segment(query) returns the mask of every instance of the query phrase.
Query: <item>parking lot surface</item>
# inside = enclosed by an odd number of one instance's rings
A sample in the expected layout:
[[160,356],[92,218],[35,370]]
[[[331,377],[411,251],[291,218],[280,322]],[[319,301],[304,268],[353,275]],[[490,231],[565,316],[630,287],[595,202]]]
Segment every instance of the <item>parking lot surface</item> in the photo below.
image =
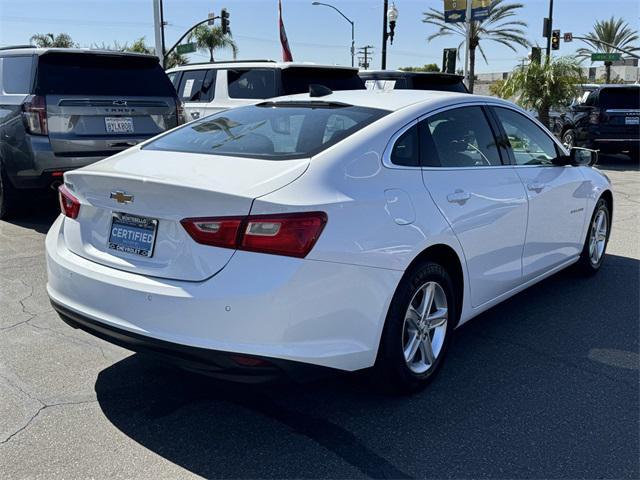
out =
[[614,224],[606,262],[597,276],[585,279],[571,271],[561,272],[481,315],[458,330],[449,357],[441,373],[426,391],[411,397],[388,397],[374,390],[362,375],[345,375],[302,386],[245,387],[230,385],[165,367],[66,326],[51,309],[45,290],[44,236],[57,213],[56,208],[35,206],[19,220],[0,223],[0,478],[189,478],[193,477],[240,478],[324,477],[423,478],[561,478],[640,478],[639,443],[640,168],[624,156],[602,158],[601,167],[612,179],[615,191]]

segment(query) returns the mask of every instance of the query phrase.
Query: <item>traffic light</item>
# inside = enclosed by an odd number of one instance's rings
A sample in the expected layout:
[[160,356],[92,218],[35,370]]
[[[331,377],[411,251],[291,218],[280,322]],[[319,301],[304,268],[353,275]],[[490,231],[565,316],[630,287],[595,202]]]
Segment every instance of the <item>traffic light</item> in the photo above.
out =
[[442,72],[447,73],[454,74],[456,67],[457,48],[447,48],[443,50]]
[[229,13],[226,8],[222,8],[220,16],[221,20],[222,33],[226,35],[230,33],[229,25],[230,27]]
[[531,54],[531,62],[534,63],[540,64],[541,62],[541,48],[539,47],[532,47]]
[[560,34],[561,34],[560,30],[554,30],[552,31],[551,42],[551,49],[554,50],[559,50],[560,48]]

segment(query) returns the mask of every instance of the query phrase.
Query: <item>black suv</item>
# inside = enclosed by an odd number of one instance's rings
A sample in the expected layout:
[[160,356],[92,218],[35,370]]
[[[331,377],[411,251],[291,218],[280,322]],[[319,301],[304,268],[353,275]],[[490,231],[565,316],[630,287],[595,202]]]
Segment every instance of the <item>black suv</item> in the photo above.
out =
[[43,49],[26,47],[0,49],[0,219],[10,214],[24,195],[56,188],[61,183],[64,171],[80,167],[114,154],[175,126],[182,121],[181,104],[171,83],[155,56],[83,49]]
[[578,146],[596,149],[606,153],[629,152],[633,158],[637,159],[640,146],[640,85],[604,85],[590,92],[584,103],[573,104],[554,124],[554,131],[568,147]]
[[404,89],[423,90],[446,91],[460,93],[469,93],[467,88],[463,82],[464,77],[460,75],[434,72],[410,72],[391,70],[381,70],[377,71],[369,70],[359,72],[360,78],[365,82],[365,86],[370,90],[385,90]]

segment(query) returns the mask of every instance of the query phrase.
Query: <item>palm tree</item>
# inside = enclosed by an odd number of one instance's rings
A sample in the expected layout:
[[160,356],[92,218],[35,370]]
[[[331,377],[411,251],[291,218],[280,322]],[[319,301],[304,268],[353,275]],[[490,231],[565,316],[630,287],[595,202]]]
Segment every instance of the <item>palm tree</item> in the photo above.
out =
[[[613,53],[619,51],[609,46],[598,42],[603,41],[617,47],[625,49],[632,52],[639,51],[640,47],[631,45],[640,38],[637,31],[632,29],[622,18],[616,19],[612,17],[608,20],[598,21],[594,24],[593,31],[584,36],[590,47],[577,49],[576,56],[583,59],[590,59],[592,53],[604,52],[605,53]],[[606,83],[611,83],[611,68],[612,62],[605,62],[606,76]]]
[[557,59],[551,59],[542,63],[532,62],[515,68],[503,84],[497,88],[499,95],[504,98],[512,98],[523,107],[537,111],[539,120],[549,127],[549,109],[565,106],[579,95],[580,90],[579,85],[585,81],[578,61],[570,57],[564,57]]
[[231,49],[234,58],[235,60],[238,52],[238,47],[232,38],[230,33],[224,34],[220,26],[209,27],[204,25],[199,25],[189,36],[189,40],[194,39],[198,49],[208,51],[210,55],[210,61],[214,61],[214,57],[213,54],[216,49]]
[[53,47],[60,48],[72,48],[76,46],[72,39],[70,35],[66,33],[61,33],[57,35],[50,33],[42,34],[44,33],[38,33],[31,36],[30,41],[36,46],[42,48],[49,48]]
[[[527,23],[523,21],[512,19],[523,6],[523,3],[504,3],[504,0],[495,0],[489,8],[488,16],[481,20],[475,20],[470,23],[471,32],[470,43],[469,91],[473,92],[475,71],[475,61],[476,49],[478,49],[486,63],[487,59],[480,41],[489,40],[506,46],[517,52],[516,46],[529,47],[531,43],[525,38],[526,33],[522,27],[527,27]],[[424,15],[423,22],[438,27],[438,31],[426,39],[430,41],[441,36],[450,35],[459,35],[463,37],[463,41],[458,45],[458,55],[464,46],[466,37],[466,23],[446,23],[444,13],[431,7]]]

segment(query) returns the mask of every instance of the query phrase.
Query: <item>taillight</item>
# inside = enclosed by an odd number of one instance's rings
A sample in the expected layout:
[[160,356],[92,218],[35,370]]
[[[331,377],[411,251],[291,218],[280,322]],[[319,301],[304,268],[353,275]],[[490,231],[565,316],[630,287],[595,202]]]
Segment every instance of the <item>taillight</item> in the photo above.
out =
[[36,135],[48,135],[48,128],[46,102],[45,97],[37,95],[31,95],[25,99],[22,105],[22,113],[24,122],[28,133]]
[[305,212],[289,214],[261,215],[242,217],[189,218],[181,221],[184,228],[196,242],[207,245],[264,253],[297,257],[302,258],[309,253],[318,239],[327,221],[327,215],[323,212]]
[[78,199],[71,193],[67,187],[63,184],[58,188],[59,194],[59,200],[61,211],[64,215],[70,218],[75,219],[78,217],[80,209],[80,203]]
[[176,99],[176,109],[177,125],[180,125],[186,123],[186,115],[183,102],[179,99]]

